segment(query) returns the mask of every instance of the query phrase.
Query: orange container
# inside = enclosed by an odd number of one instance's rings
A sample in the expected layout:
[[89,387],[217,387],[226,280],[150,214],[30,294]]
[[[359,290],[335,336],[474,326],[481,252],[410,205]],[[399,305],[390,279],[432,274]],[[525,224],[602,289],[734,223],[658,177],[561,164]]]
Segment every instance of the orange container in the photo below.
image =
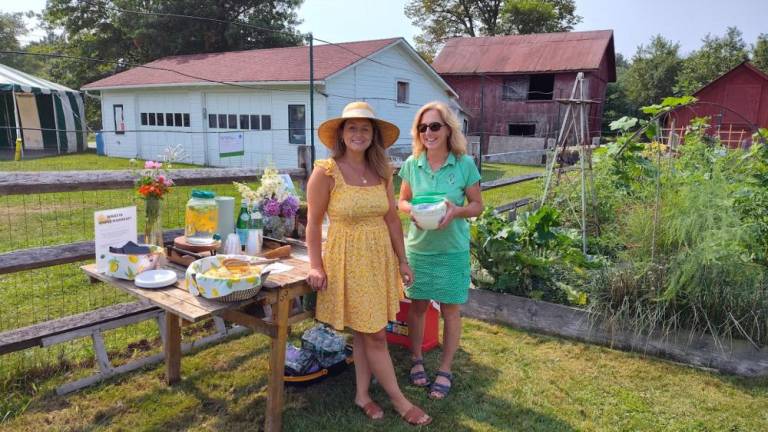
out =
[[[396,316],[396,321],[389,321],[386,330],[387,343],[400,345],[410,349],[411,343],[409,338],[408,317],[408,313],[411,301],[407,299],[400,301],[400,309]],[[439,345],[439,311],[431,304],[428,308],[426,314],[424,337],[422,343],[422,351],[427,352]]]

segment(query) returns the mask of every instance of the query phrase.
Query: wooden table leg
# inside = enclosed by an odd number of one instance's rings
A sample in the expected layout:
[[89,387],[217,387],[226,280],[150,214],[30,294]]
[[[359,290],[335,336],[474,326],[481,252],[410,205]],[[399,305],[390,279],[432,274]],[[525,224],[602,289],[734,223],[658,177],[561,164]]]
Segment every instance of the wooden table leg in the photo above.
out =
[[289,307],[290,301],[287,297],[287,293],[280,293],[277,304],[274,305],[273,311],[275,315],[272,320],[276,327],[275,336],[271,338],[270,369],[268,382],[267,405],[267,409],[265,423],[265,432],[276,432],[282,430],[282,414],[284,403],[284,380],[285,358],[285,350],[288,334],[288,323]]
[[180,318],[171,312],[165,311],[165,340],[164,346],[166,370],[166,380],[169,385],[176,383],[180,380],[181,346],[181,339]]

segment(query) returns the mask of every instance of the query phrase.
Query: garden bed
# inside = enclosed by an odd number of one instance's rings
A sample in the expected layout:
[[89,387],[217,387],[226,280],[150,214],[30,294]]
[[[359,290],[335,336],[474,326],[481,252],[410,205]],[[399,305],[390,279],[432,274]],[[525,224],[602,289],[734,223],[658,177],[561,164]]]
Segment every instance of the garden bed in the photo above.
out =
[[649,336],[615,328],[609,324],[592,321],[587,310],[506,294],[479,289],[471,289],[468,302],[463,306],[462,313],[467,317],[505,324],[522,329],[611,347],[617,349],[650,355],[703,368],[713,369],[725,373],[751,377],[768,376],[768,348],[757,349],[746,341],[735,339],[719,342],[709,335],[692,334],[686,330],[665,335],[656,333]]

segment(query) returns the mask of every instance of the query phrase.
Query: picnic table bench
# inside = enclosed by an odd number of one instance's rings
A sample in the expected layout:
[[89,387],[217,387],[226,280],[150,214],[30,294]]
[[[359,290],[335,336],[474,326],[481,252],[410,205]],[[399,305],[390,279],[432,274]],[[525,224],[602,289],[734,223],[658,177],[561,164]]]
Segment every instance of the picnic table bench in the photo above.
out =
[[[292,307],[299,297],[312,292],[305,280],[309,270],[309,262],[305,259],[293,257],[281,260],[282,263],[292,267],[289,271],[270,274],[259,293],[253,299],[228,303],[191,295],[186,288],[184,280],[185,268],[171,263],[163,266],[177,272],[178,282],[172,286],[160,289],[144,289],[136,287],[132,281],[117,279],[98,272],[94,264],[82,266],[82,270],[94,281],[102,281],[134,295],[141,301],[152,305],[163,311],[163,317],[159,320],[163,343],[167,382],[170,386],[180,380],[181,348],[181,326],[212,318],[231,322],[269,336],[271,340],[265,431],[279,431],[282,427],[282,412],[284,401],[285,348],[289,331],[289,326],[313,316],[313,312]],[[262,314],[257,312],[265,309],[268,313]]]

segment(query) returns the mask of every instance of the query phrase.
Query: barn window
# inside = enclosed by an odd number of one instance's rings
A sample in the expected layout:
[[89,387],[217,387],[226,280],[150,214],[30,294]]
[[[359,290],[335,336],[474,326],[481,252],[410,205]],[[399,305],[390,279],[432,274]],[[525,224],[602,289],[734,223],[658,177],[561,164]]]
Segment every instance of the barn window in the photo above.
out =
[[233,114],[229,114],[228,117],[228,125],[229,129],[237,129],[237,115]]
[[513,136],[535,136],[535,124],[520,124],[510,123],[508,126],[508,135]]
[[208,128],[211,129],[216,129],[217,127],[217,115],[215,114],[209,114],[208,117]]
[[409,102],[409,83],[405,81],[397,81],[397,103],[406,104]]
[[172,113],[165,113],[165,120],[166,126],[174,126],[173,115]]
[[147,113],[141,113],[141,125],[142,125],[146,126],[148,123],[148,117]]
[[227,118],[226,114],[218,114],[218,128],[225,129],[227,128]]
[[151,126],[155,126],[156,124],[156,114],[154,113],[149,113],[149,125]]
[[305,105],[288,105],[289,129],[289,143],[294,144],[306,144],[306,109]]
[[529,85],[529,76],[516,76],[514,77],[504,78],[502,86],[502,99],[509,101],[524,101],[527,97]]
[[190,114],[188,113],[184,113],[183,116],[183,126],[186,127],[190,127]]
[[240,128],[242,130],[246,130],[250,129],[249,124],[249,115],[241,115],[239,116]]
[[163,113],[157,113],[157,125],[160,126],[164,126],[165,124],[164,117]]
[[182,114],[180,113],[175,113],[174,116],[174,120],[176,125],[180,127],[181,127],[183,123],[182,120]]
[[554,74],[539,74],[530,76],[530,83],[528,91],[528,100],[552,100],[554,91]]
[[253,130],[259,130],[260,128],[260,117],[257,115],[250,115],[250,129]]
[[261,124],[262,130],[271,130],[271,116],[269,115],[261,115]]

